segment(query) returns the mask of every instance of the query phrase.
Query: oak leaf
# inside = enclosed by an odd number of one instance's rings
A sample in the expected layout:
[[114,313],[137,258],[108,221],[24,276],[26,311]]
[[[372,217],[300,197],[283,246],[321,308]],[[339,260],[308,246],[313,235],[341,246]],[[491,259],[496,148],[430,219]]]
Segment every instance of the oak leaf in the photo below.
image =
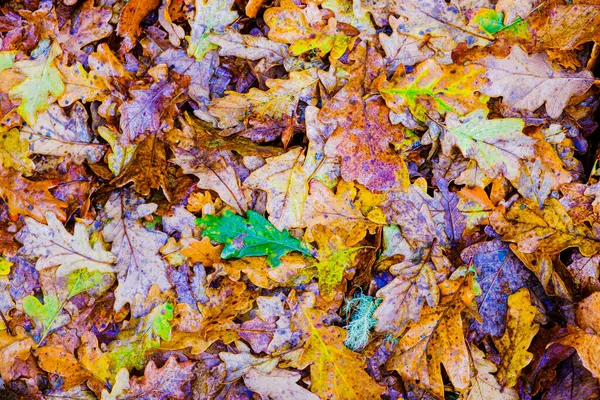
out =
[[72,105],[75,101],[80,100],[86,103],[91,102],[96,100],[101,101],[105,100],[107,96],[108,88],[99,73],[93,70],[88,73],[80,62],[76,62],[70,66],[60,63],[58,67],[63,76],[63,80],[65,87],[64,93],[58,100],[58,104],[62,107],[66,107]]
[[317,400],[320,398],[296,383],[302,376],[297,372],[276,368],[266,374],[253,368],[244,374],[244,382],[247,388],[254,392],[259,394],[264,397],[274,400]]
[[331,52],[332,59],[337,59],[342,56],[352,41],[351,37],[344,34],[338,30],[335,18],[330,18],[326,23],[319,20],[309,22],[303,10],[290,0],[282,0],[279,7],[272,7],[266,10],[264,16],[265,23],[270,27],[268,38],[279,42],[292,44],[289,49],[290,55],[297,56],[311,50],[316,50],[319,56],[323,56]]
[[435,308],[428,308],[423,312],[419,321],[410,325],[407,332],[401,338],[387,362],[388,368],[396,370],[405,381],[412,382],[417,382],[418,386],[431,390],[434,395],[443,398],[444,388],[441,371],[441,365],[443,365],[455,389],[459,391],[463,391],[468,388],[470,377],[470,361],[467,344],[464,338],[462,317],[462,313],[470,310],[475,298],[474,277],[472,273],[468,273],[466,277],[455,280],[449,280],[440,285],[442,297],[439,305]]
[[174,149],[175,158],[170,161],[183,168],[184,173],[195,175],[200,179],[197,186],[203,189],[209,189],[215,191],[223,201],[234,208],[238,213],[242,213],[248,210],[249,197],[240,186],[238,177],[233,167],[227,164],[222,155],[218,152],[211,152],[194,148],[187,150],[178,147]]
[[539,329],[539,324],[533,322],[537,311],[535,307],[531,305],[529,292],[527,288],[522,288],[508,297],[508,309],[506,330],[503,336],[499,339],[494,338],[494,343],[501,356],[501,360],[496,375],[502,386],[513,387],[516,383],[518,377],[522,369],[530,363],[534,355],[527,351],[533,338],[537,333]]
[[557,254],[568,248],[577,247],[584,256],[592,256],[600,251],[600,240],[596,238],[592,230],[583,224],[575,224],[564,207],[558,200],[551,198],[544,203],[544,208],[540,210],[538,204],[528,199],[519,199],[504,216],[498,210],[490,215],[490,223],[501,236],[503,241],[515,243],[518,250],[524,253],[532,253],[536,251],[551,255]]
[[133,181],[134,190],[142,196],[148,196],[152,189],[162,188],[166,198],[170,198],[166,171],[167,163],[164,142],[154,134],[150,134],[138,144],[129,161],[119,174],[110,182],[117,187],[121,187]]
[[346,335],[346,331],[339,327],[323,324],[321,312],[299,305],[302,320],[299,327],[308,337],[298,361],[298,368],[303,369],[310,366],[311,380],[310,390],[319,397],[329,399],[352,399],[356,398],[369,399],[379,399],[384,389],[364,371],[365,366],[365,360],[363,356],[350,350],[343,345]]
[[142,32],[140,25],[145,17],[152,11],[158,7],[160,3],[160,0],[130,0],[122,10],[119,18],[119,22],[117,28],[117,34],[123,38],[120,51],[125,53],[132,49],[136,44],[137,40]]
[[9,94],[12,99],[21,101],[17,111],[30,126],[36,123],[36,114],[40,111],[47,109],[48,105],[62,96],[65,90],[65,86],[62,80],[62,76],[56,65],[56,59],[63,53],[57,42],[52,42],[45,51],[41,52],[34,60],[23,60],[15,62],[13,68],[19,72],[23,73],[26,77],[22,82],[10,89]]
[[269,90],[263,91],[252,87],[247,93],[240,93],[233,91],[226,91],[224,97],[215,99],[209,109],[209,113],[219,121],[218,126],[222,128],[241,129],[247,114],[272,117],[278,119],[285,115],[290,115],[294,113],[300,101],[310,104],[315,104],[314,97],[318,80],[317,71],[313,68],[299,71],[292,71],[287,79],[267,79],[265,83]]
[[517,390],[510,388],[503,388],[498,382],[496,378],[493,374],[497,371],[497,367],[492,362],[485,358],[485,353],[473,345],[469,345],[469,350],[476,373],[471,377],[471,386],[465,396],[466,400],[518,400],[519,396]]
[[390,109],[400,115],[406,106],[418,120],[426,120],[427,114],[434,111],[442,115],[451,112],[462,115],[480,108],[486,108],[485,103],[486,99],[477,93],[483,86],[485,82],[483,76],[485,69],[477,65],[459,66],[455,65],[449,66],[440,66],[432,58],[418,64],[414,71],[409,74],[404,74],[402,68],[397,69],[391,80],[383,82],[379,91]]
[[30,218],[26,218],[26,227],[18,233],[17,239],[24,245],[19,252],[30,257],[38,257],[36,264],[38,270],[46,269],[58,265],[57,276],[67,275],[78,269],[86,268],[91,271],[114,272],[113,264],[117,258],[110,252],[104,250],[100,241],[96,242],[92,248],[90,244],[89,236],[86,225],[80,222],[76,223],[73,234],[68,233],[54,213],[48,212],[46,216],[46,226]]
[[2,166],[6,169],[13,169],[25,174],[30,173],[35,167],[34,163],[29,158],[29,148],[28,143],[20,138],[20,133],[18,129],[14,128],[6,131],[0,131],[0,166]]
[[443,151],[448,155],[454,146],[458,147],[464,156],[475,159],[488,176],[495,178],[503,176],[510,180],[515,180],[520,176],[519,165],[522,159],[532,158],[535,154],[534,145],[536,141],[522,133],[524,125],[523,120],[517,118],[487,119],[487,111],[481,109],[472,112],[461,119],[454,115],[449,115],[446,119],[446,128],[441,141]]
[[282,64],[287,54],[287,46],[260,36],[244,35],[232,29],[226,29],[223,34],[218,34],[214,33],[209,36],[209,40],[214,44],[220,47],[218,51],[220,56],[234,56],[255,61],[264,59],[268,66]]
[[115,310],[119,310],[127,303],[133,304],[136,295],[141,295],[144,299],[152,285],[158,285],[161,290],[165,290],[171,287],[166,274],[166,265],[158,253],[159,249],[167,242],[167,235],[161,232],[148,230],[141,224],[140,219],[152,214],[158,206],[152,203],[145,203],[127,191],[122,189],[113,193],[105,206],[106,218],[110,221],[104,227],[102,232],[106,240],[112,244],[111,252],[117,257],[115,270],[117,271],[119,284],[115,292],[116,300],[114,306]]
[[36,124],[26,126],[21,129],[21,139],[28,141],[31,153],[38,154],[67,157],[80,164],[86,159],[92,163],[99,161],[103,154],[106,146],[95,141],[93,134],[87,125],[88,114],[82,103],[76,102],[68,116],[60,106],[54,104],[50,105],[46,111],[38,115]]
[[459,43],[465,43],[468,47],[479,46],[487,46],[494,37],[486,33],[468,25],[465,18],[454,4],[448,4],[443,0],[428,0],[422,1],[409,0],[401,2],[395,2],[392,11],[403,19],[398,28],[398,32],[420,39],[429,38],[427,46],[436,52],[436,58],[446,64],[451,63],[451,53]]
[[11,169],[6,169],[0,168],[0,197],[7,203],[9,215],[15,219],[20,215],[29,216],[41,222],[45,222],[45,215],[48,211],[52,212],[57,216],[59,220],[66,220],[66,215],[63,209],[67,207],[66,203],[57,199],[50,193],[49,188],[56,186],[59,182],[55,180],[37,181],[31,181],[22,177],[21,173]]
[[[196,61],[201,61],[208,52],[217,47],[211,43],[209,34],[213,32],[222,33],[225,27],[234,22],[238,17],[237,12],[231,10],[234,0],[193,0],[194,5],[193,10],[193,19],[190,11],[187,17],[190,21],[191,31],[190,35],[185,37],[188,42],[188,55],[196,59]],[[187,0],[186,3],[192,3],[192,0]]]
[[536,32],[536,49],[553,49],[568,50],[573,49],[586,42],[600,42],[600,37],[595,27],[600,21],[600,4],[593,1],[579,1],[574,4],[553,4],[549,14],[549,18],[543,27]]
[[379,35],[379,40],[386,55],[386,64],[388,71],[397,71],[399,66],[404,65],[413,65],[426,60],[434,55],[434,51],[428,47],[424,45],[425,39],[415,38],[411,36],[398,33],[398,28],[401,24],[402,20],[390,15],[389,24],[392,30],[392,34],[388,36],[382,32]]
[[508,57],[500,58],[490,55],[476,63],[486,68],[485,77],[490,80],[481,90],[481,92],[492,97],[502,97],[505,105],[516,110],[534,111],[546,103],[546,113],[552,118],[559,118],[570,99],[574,95],[580,95],[586,92],[592,85],[594,81],[593,77],[589,71],[573,72],[555,69],[548,60],[547,54],[535,53],[530,56],[519,46],[515,46]]
[[197,224],[203,228],[203,235],[208,237],[215,242],[225,244],[220,257],[224,259],[254,256],[267,256],[268,263],[275,268],[281,263],[280,257],[289,252],[296,251],[306,255],[311,255],[305,244],[289,234],[287,230],[279,231],[262,216],[250,209],[247,213],[247,220],[226,210],[221,217],[207,215],[197,221]]
[[62,347],[48,345],[37,348],[34,353],[38,359],[39,367],[50,373],[59,375],[63,380],[62,387],[66,390],[85,382],[91,375],[79,362],[73,353]]

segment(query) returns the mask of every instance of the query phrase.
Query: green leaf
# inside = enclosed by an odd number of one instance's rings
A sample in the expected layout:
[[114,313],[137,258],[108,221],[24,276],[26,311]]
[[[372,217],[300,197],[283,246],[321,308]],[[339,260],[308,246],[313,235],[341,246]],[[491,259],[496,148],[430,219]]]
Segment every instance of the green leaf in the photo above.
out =
[[518,118],[487,119],[487,110],[480,109],[473,112],[460,119],[454,115],[449,115],[446,119],[446,128],[442,140],[442,148],[445,154],[450,154],[452,147],[457,146],[464,156],[475,159],[480,168],[491,178],[497,178],[503,176],[510,180],[516,179],[520,176],[521,160],[533,157],[535,153],[534,145],[536,140],[525,135],[522,131],[524,124],[523,120]]
[[478,12],[471,18],[471,23],[477,26],[488,33],[495,35],[497,33],[503,31],[514,37],[514,39],[519,39],[530,40],[531,34],[527,22],[523,21],[520,17],[508,25],[504,25],[504,13],[490,9],[482,8],[476,11]]
[[57,329],[67,323],[70,317],[60,314],[64,306],[56,295],[45,295],[43,305],[34,295],[29,295],[22,300],[23,311],[34,320],[36,327],[40,329],[39,336],[36,334],[34,338],[38,344],[42,342],[48,333],[55,329]]
[[225,245],[220,256],[224,259],[254,256],[267,256],[267,261],[273,268],[280,264],[280,257],[294,250],[311,257],[311,254],[304,244],[289,234],[287,230],[279,231],[264,217],[253,211],[247,211],[247,219],[227,211],[220,217],[210,215],[197,219],[196,223],[204,229],[203,235],[208,237],[213,241]]
[[9,274],[13,263],[9,261],[3,257],[0,257],[0,276],[4,276]]
[[335,287],[342,281],[344,272],[354,261],[357,251],[365,247],[354,247],[345,250],[336,252],[330,255],[316,264],[316,266],[318,273],[318,282],[320,291],[324,297],[329,298],[333,296]]
[[46,109],[51,102],[50,99],[55,99],[61,96],[65,90],[65,86],[62,80],[62,76],[55,64],[55,59],[59,57],[62,53],[60,46],[55,42],[47,49],[34,59],[17,61],[13,68],[27,76],[23,81],[10,89],[9,94],[12,99],[21,100],[21,103],[17,109],[18,113],[22,116],[26,123],[30,125],[35,125],[37,113]]
[[[78,294],[102,285],[106,286],[105,274],[105,273],[98,271],[90,271],[86,269],[79,269],[68,276],[67,287],[69,291],[69,298],[71,298]],[[109,289],[105,286],[104,290]]]

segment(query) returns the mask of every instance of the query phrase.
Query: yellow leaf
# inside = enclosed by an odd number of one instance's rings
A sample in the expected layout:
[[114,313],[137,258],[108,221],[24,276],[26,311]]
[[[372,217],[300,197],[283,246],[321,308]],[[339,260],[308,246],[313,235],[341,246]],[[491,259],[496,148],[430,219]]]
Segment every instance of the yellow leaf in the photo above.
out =
[[221,260],[220,256],[223,245],[213,246],[208,237],[203,237],[202,240],[193,242],[187,247],[181,250],[181,254],[189,258],[194,263],[200,262],[205,266],[209,267]]
[[12,168],[25,174],[28,175],[35,167],[34,163],[29,159],[29,146],[26,140],[22,140],[18,129],[14,128],[7,131],[0,131],[0,164],[5,168]]
[[21,100],[21,103],[17,109],[18,112],[29,125],[35,124],[37,113],[46,109],[49,105],[63,94],[65,90],[65,86],[62,80],[62,76],[55,64],[55,59],[63,53],[60,46],[54,41],[47,50],[32,60],[23,60],[15,62],[14,69],[22,73],[27,77],[24,81],[10,89],[9,94],[12,99]]
[[310,366],[311,380],[311,391],[323,399],[347,400],[345,399],[364,400],[379,399],[385,389],[377,384],[375,380],[365,372],[366,363],[364,356],[348,349],[343,343],[346,337],[346,330],[336,326],[325,326],[323,322],[321,312],[315,309],[308,309],[301,306],[304,318],[305,328],[309,336],[298,362],[298,368],[303,369]]
[[531,304],[529,291],[525,288],[521,288],[516,292],[508,297],[508,309],[506,330],[503,336],[498,339],[494,338],[494,343],[499,352],[501,359],[496,375],[502,386],[513,387],[516,383],[518,377],[522,369],[530,363],[533,358],[533,354],[527,351],[534,337],[537,333],[539,329],[539,324],[533,322],[536,314],[537,309]]

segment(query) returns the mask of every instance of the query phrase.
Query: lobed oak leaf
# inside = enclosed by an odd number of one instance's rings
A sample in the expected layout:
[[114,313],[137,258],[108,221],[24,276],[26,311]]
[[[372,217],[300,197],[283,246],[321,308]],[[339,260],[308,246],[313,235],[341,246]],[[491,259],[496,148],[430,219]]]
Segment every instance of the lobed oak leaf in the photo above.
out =
[[531,288],[534,299],[539,290],[539,283],[533,275],[511,251],[508,245],[498,240],[493,241],[477,243],[464,249],[461,253],[461,257],[464,262],[474,266],[478,277],[478,282],[482,291],[482,295],[476,298],[479,312],[483,319],[482,323],[475,321],[471,324],[470,329],[476,332],[479,339],[486,334],[499,337],[505,333],[508,308],[508,297],[522,287]]
[[200,150],[194,147],[188,150],[174,147],[175,159],[169,160],[183,168],[183,172],[187,174],[193,174],[199,178],[198,187],[204,189],[209,189],[215,191],[223,201],[234,208],[236,212],[242,213],[248,210],[249,197],[240,186],[238,178],[234,169],[231,165],[228,165],[222,155],[218,152],[212,152],[205,150]]
[[572,96],[584,94],[592,85],[594,80],[589,71],[572,72],[553,68],[546,55],[541,53],[534,53],[531,57],[519,46],[515,46],[508,57],[500,58],[490,55],[476,63],[486,68],[485,76],[489,81],[481,90],[481,92],[492,97],[502,97],[505,105],[516,110],[534,111],[546,103],[546,113],[552,118],[559,118]]
[[498,210],[490,215],[490,222],[495,231],[501,235],[503,241],[515,243],[518,250],[524,253],[532,253],[536,251],[550,255],[557,254],[568,248],[577,247],[584,256],[592,256],[600,251],[600,242],[596,237],[591,229],[583,224],[575,224],[565,208],[558,200],[551,198],[544,203],[544,208],[540,210],[539,206],[529,199],[518,199],[504,216]]
[[510,180],[516,180],[520,174],[519,164],[522,159],[532,158],[535,154],[534,147],[536,140],[521,133],[524,126],[523,120],[516,118],[494,119],[487,119],[487,111],[481,109],[472,112],[461,119],[454,115],[449,115],[446,119],[446,127],[441,142],[444,153],[449,154],[454,146],[458,147],[464,156],[475,159],[488,176],[495,178],[503,176]]
[[280,257],[292,251],[296,251],[306,255],[311,255],[305,244],[289,234],[287,230],[279,231],[262,216],[256,212],[249,210],[246,219],[226,210],[220,218],[209,214],[197,220],[197,224],[203,228],[203,235],[208,237],[215,242],[225,244],[221,254],[223,259],[257,256],[267,256],[268,263],[275,268],[281,263]]
[[[273,286],[269,278],[268,272],[270,267],[267,263],[265,258],[261,257],[248,257],[236,260],[231,260],[224,262],[218,262],[216,266],[223,269],[228,276],[234,281],[240,281],[242,272],[246,275],[249,281],[258,287],[267,289]],[[205,237],[204,239],[209,239]]]
[[534,355],[527,351],[534,337],[537,333],[539,329],[539,324],[533,322],[536,315],[536,308],[531,304],[529,291],[525,288],[522,288],[508,297],[508,309],[506,330],[503,336],[497,339],[493,338],[496,347],[500,353],[501,358],[496,375],[503,387],[504,386],[511,387],[515,386],[517,379],[522,369],[530,363]]
[[222,246],[213,246],[207,236],[201,239],[203,240],[193,242],[188,246],[181,250],[181,254],[189,258],[194,263],[200,262],[205,266],[209,267],[221,260],[220,253],[221,255]]
[[107,96],[108,88],[99,73],[93,70],[88,73],[81,63],[77,62],[70,66],[63,64],[58,64],[58,68],[63,76],[63,81],[65,86],[65,90],[63,94],[58,100],[58,104],[62,107],[66,107],[72,105],[75,101],[80,100],[86,103],[91,102],[96,100],[100,101],[104,101]]
[[262,91],[252,87],[247,93],[240,93],[232,91],[225,92],[226,96],[214,100],[208,110],[210,114],[218,119],[218,127],[240,130],[248,114],[279,119],[286,115],[290,115],[294,113],[300,101],[310,104],[315,104],[315,95],[318,81],[317,70],[312,68],[304,70],[290,72],[288,79],[267,79],[265,83],[269,90]]
[[193,19],[190,11],[187,17],[190,21],[191,31],[190,35],[185,37],[188,42],[188,55],[197,61],[201,61],[208,52],[216,48],[211,42],[209,34],[215,32],[222,33],[225,27],[234,22],[238,17],[237,12],[231,10],[234,0],[186,0],[186,3],[195,5],[191,9],[193,11]]
[[105,239],[112,244],[111,252],[116,256],[116,267],[119,284],[115,292],[115,299],[114,309],[118,311],[127,303],[133,304],[135,296],[139,294],[145,298],[151,286],[156,284],[162,290],[168,290],[171,286],[166,274],[166,265],[158,253],[159,249],[167,242],[167,235],[161,232],[148,230],[141,224],[140,219],[152,214],[158,206],[152,203],[147,204],[126,190],[122,189],[112,194],[105,206],[105,216],[109,221],[102,230]]
[[302,377],[298,372],[277,368],[269,372],[265,373],[252,368],[244,375],[244,382],[247,388],[252,391],[259,394],[264,397],[274,400],[318,400],[319,397],[296,383]]
[[485,69],[477,65],[459,66],[455,65],[449,66],[439,65],[431,58],[418,65],[412,73],[405,75],[402,68],[397,69],[390,82],[384,81],[379,90],[388,107],[393,111],[399,114],[403,113],[403,108],[407,107],[418,120],[426,121],[428,113],[435,112],[443,115],[450,111],[460,116],[480,108],[486,109],[486,98],[477,93],[483,86],[485,82],[483,76]]
[[90,271],[113,272],[116,258],[112,253],[103,249],[101,241],[97,241],[92,248],[86,225],[80,222],[76,223],[72,236],[52,212],[46,212],[47,225],[42,224],[30,218],[26,218],[26,227],[19,232],[16,239],[24,244],[18,253],[32,257],[38,257],[36,264],[36,269],[41,270],[53,267],[58,265],[57,276],[67,275],[76,270],[85,268]]
[[40,368],[50,373],[58,375],[62,378],[62,389],[67,390],[83,383],[92,376],[79,362],[73,353],[62,347],[46,345],[36,349],[34,355],[37,357]]
[[95,141],[93,134],[87,125],[88,119],[88,114],[82,103],[76,102],[71,110],[70,116],[66,114],[64,109],[54,104],[50,105],[46,111],[38,115],[36,124],[26,126],[21,129],[21,138],[29,142],[29,148],[32,153],[37,154],[67,157],[79,164],[83,163],[86,158],[91,164],[99,161],[103,154],[106,146]]
[[600,375],[600,335],[593,333],[589,333],[576,327],[569,326],[567,330],[567,335],[553,342],[574,348],[579,356],[584,367],[597,379]]
[[600,253],[590,257],[585,257],[580,254],[574,254],[572,257],[573,259],[571,263],[567,265],[567,267],[574,279],[576,283],[586,290],[596,291],[600,290]]
[[144,369],[144,374],[141,379],[131,378],[129,386],[115,398],[119,400],[134,399],[154,399],[158,400],[169,399],[183,399],[187,398],[186,394],[181,387],[193,378],[193,370],[195,363],[191,361],[182,362],[178,362],[175,356],[171,356],[161,368],[158,368],[153,361],[149,362]]
[[267,65],[282,65],[287,54],[287,46],[260,36],[244,35],[232,29],[226,29],[223,34],[212,33],[209,37],[210,42],[220,47],[218,52],[220,56],[233,56],[256,61],[264,59]]
[[21,101],[17,111],[23,118],[27,124],[32,125],[36,123],[36,114],[40,111],[47,109],[49,105],[55,100],[61,97],[65,91],[65,86],[62,80],[62,75],[56,65],[56,59],[63,53],[57,42],[52,42],[47,48],[40,52],[36,58],[31,60],[23,60],[15,62],[13,68],[17,71],[25,75],[26,78],[20,83],[12,87],[9,92],[9,95],[12,99]]
[[533,9],[535,3],[539,2],[536,0],[526,0],[522,1],[510,0],[499,0],[495,7],[496,11],[502,12],[504,15],[504,24],[508,25],[514,22],[518,18],[522,19],[526,19],[529,15]]
[[364,356],[348,349],[343,343],[347,333],[343,328],[324,324],[322,312],[299,305],[302,320],[296,329],[302,329],[308,337],[298,361],[298,368],[303,369],[310,366],[311,380],[310,391],[321,398],[330,399],[379,399],[384,390],[374,379],[365,372],[366,365]]
[[404,65],[408,66],[416,64],[426,60],[430,58],[434,55],[434,51],[425,45],[425,40],[398,33],[398,27],[402,24],[402,19],[390,15],[389,24],[392,30],[392,34],[388,36],[382,32],[379,35],[379,40],[386,55],[386,67],[389,72],[397,71],[400,66]]
[[592,0],[590,1],[578,1],[573,4],[552,4],[549,14],[549,18],[543,27],[536,32],[536,49],[553,49],[568,50],[573,49],[584,43],[592,41],[596,43],[600,41],[600,37],[595,27],[600,21],[600,4]]
[[41,222],[45,222],[45,216],[46,212],[52,212],[57,216],[59,220],[66,220],[66,215],[63,209],[67,207],[66,203],[57,199],[50,193],[49,188],[56,186],[58,182],[54,180],[38,181],[31,181],[22,177],[20,173],[14,170],[0,168],[0,197],[7,203],[9,216],[13,219],[17,219],[19,215],[29,216]]
[[487,46],[493,38],[491,35],[468,25],[465,18],[454,4],[448,4],[443,0],[426,0],[422,1],[409,0],[400,2],[394,2],[393,12],[401,17],[402,21],[398,28],[399,32],[422,40],[429,37],[427,46],[436,52],[436,57],[441,63],[448,64],[452,62],[451,53],[460,43],[465,43],[468,47],[479,46]]
[[428,308],[423,312],[419,321],[409,326],[408,330],[400,339],[386,364],[388,368],[396,370],[405,381],[414,382],[420,387],[428,389],[435,395],[442,398],[444,394],[444,388],[441,371],[442,364],[454,388],[459,391],[464,391],[469,387],[471,362],[469,357],[467,344],[464,338],[462,317],[462,313],[468,311],[474,302],[475,295],[474,286],[475,280],[472,273],[468,273],[466,277],[455,280],[449,280],[440,285],[442,297],[439,305],[435,308]]
[[331,99],[324,105],[319,114],[319,119],[325,123],[336,123],[337,127],[328,140],[325,146],[325,155],[332,157],[339,157],[341,165],[340,172],[343,179],[348,182],[355,180],[364,185],[371,191],[385,191],[397,186],[404,187],[408,181],[408,171],[402,156],[390,148],[390,144],[398,143],[404,138],[404,128],[398,125],[392,125],[388,117],[389,111],[381,99],[375,98],[363,99],[364,90],[360,82],[356,81],[345,86]]
[[177,114],[178,110],[171,100],[176,94],[179,86],[171,79],[162,73],[167,71],[165,66],[165,70],[157,69],[156,81],[148,87],[137,87],[130,89],[131,99],[124,103],[118,108],[121,114],[120,127],[122,131],[122,135],[120,139],[121,145],[126,146],[136,143],[136,139],[141,136],[150,133],[156,133],[160,130],[170,126],[172,121],[170,117]]
[[166,198],[170,200],[169,188],[166,169],[167,168],[165,148],[163,140],[157,137],[157,134],[151,134],[147,136],[138,144],[129,161],[116,177],[110,182],[117,187],[121,187],[133,181],[134,190],[142,196],[148,196],[152,189],[162,188]]
[[330,53],[333,59],[339,59],[354,40],[338,30],[335,18],[330,18],[326,23],[321,21],[320,16],[317,21],[307,18],[310,6],[303,10],[290,0],[282,0],[279,7],[271,7],[266,10],[264,16],[265,23],[270,27],[268,35],[269,38],[278,42],[291,44],[289,51],[290,55],[297,56],[314,49],[320,57]]
[[83,4],[73,18],[63,25],[57,36],[58,41],[64,50],[82,63],[87,64],[87,54],[81,49],[87,45],[110,35],[114,31],[109,22],[112,16],[112,10],[108,6],[94,7],[94,0],[87,0]]
[[145,17],[152,11],[158,7],[160,3],[160,0],[130,0],[122,10],[119,19],[116,33],[123,38],[120,50],[123,54],[129,51],[135,46],[138,39],[142,32],[140,25]]
[[517,400],[520,398],[516,389],[502,387],[498,382],[496,378],[493,374],[497,371],[497,367],[492,362],[485,358],[485,353],[473,345],[469,345],[468,348],[474,367],[475,374],[471,377],[471,385],[464,397],[468,400]]

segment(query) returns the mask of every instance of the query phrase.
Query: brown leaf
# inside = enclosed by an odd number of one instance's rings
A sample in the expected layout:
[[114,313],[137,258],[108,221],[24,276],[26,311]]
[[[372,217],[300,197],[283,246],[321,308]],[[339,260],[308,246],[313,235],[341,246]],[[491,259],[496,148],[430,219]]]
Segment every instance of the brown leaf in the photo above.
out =
[[160,3],[160,0],[131,0],[124,7],[119,18],[119,22],[117,28],[117,34],[124,39],[121,45],[120,52],[123,54],[127,52],[133,48],[142,32],[140,25],[145,17],[152,11],[158,7]]
[[143,196],[148,196],[152,189],[162,188],[166,198],[170,199],[169,192],[169,188],[167,180],[165,147],[162,139],[157,138],[157,134],[150,134],[137,146],[133,155],[128,163],[118,176],[110,182],[117,187],[121,187],[131,182],[136,192]]

